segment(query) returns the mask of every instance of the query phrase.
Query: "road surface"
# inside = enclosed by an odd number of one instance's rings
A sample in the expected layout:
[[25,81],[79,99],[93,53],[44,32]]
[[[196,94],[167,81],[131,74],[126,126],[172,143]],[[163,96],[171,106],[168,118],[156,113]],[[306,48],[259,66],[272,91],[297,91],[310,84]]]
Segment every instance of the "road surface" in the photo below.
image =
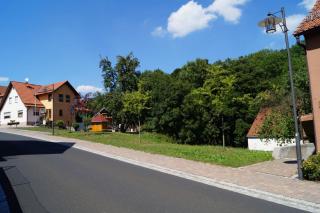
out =
[[29,213],[46,212],[57,213],[72,212],[79,213],[83,212],[100,213],[135,213],[171,212],[176,213],[200,212],[237,213],[264,212],[282,213],[289,212],[302,212],[299,210],[221,189],[129,164],[87,152],[72,148],[72,144],[65,146],[58,144],[10,134],[0,133],[0,166],[2,171],[0,176],[5,176],[4,185],[12,184],[5,187],[9,193],[11,207],[15,206],[15,212],[23,211]]

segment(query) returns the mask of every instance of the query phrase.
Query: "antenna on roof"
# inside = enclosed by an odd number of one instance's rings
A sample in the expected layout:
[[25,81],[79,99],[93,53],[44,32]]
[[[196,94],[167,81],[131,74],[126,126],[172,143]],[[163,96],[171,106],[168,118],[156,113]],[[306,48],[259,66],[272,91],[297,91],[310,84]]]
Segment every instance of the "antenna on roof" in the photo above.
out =
[[29,78],[25,78],[25,83],[28,83],[29,82]]

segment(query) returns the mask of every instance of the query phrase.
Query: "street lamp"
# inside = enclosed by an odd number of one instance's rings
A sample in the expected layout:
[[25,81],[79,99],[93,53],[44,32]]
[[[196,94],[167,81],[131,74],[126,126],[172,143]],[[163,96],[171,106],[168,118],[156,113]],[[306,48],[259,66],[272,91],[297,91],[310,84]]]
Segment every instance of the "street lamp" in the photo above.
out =
[[[282,31],[285,35],[285,40],[288,58],[289,72],[290,85],[291,89],[292,108],[294,117],[295,131],[296,152],[297,158],[298,174],[298,178],[302,180],[303,178],[301,167],[302,161],[301,153],[300,136],[298,124],[298,120],[296,103],[295,88],[294,90],[293,75],[291,57],[289,46],[288,31],[289,31],[287,27],[286,20],[285,9],[282,7],[280,11],[273,13],[268,13],[267,18],[261,21],[260,21],[258,25],[265,28],[266,29],[266,33],[273,33],[277,31],[277,25],[279,25]],[[281,13],[281,17],[277,17],[276,15],[277,13]]]
[[55,133],[54,128],[54,82],[52,85],[52,98],[51,96],[52,104],[52,135],[56,134]]

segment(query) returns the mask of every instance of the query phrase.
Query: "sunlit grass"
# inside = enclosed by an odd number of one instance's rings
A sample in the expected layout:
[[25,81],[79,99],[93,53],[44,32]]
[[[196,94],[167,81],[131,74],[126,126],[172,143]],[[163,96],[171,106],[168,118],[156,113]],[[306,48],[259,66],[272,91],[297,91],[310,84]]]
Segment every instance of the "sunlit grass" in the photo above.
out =
[[[118,133],[119,132],[111,133],[112,132],[104,133],[80,132],[70,132],[67,130],[60,130],[56,129],[54,133],[58,136],[81,139],[93,142],[128,148],[145,152],[159,154],[181,158],[215,164],[233,167],[239,167],[265,161],[271,160],[272,156],[270,152],[252,151],[242,148],[231,148],[233,147],[224,148],[220,146],[204,145],[188,145],[175,143],[174,140],[164,135],[153,133],[142,133],[140,143],[138,134]],[[52,132],[52,130],[48,128],[37,127],[35,128],[27,128],[28,130]]]

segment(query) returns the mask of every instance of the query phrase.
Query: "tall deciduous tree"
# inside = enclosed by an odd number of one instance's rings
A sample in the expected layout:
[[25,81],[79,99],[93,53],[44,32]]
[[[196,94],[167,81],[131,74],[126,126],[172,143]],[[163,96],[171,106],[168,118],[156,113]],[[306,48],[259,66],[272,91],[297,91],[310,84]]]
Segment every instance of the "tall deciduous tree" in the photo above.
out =
[[101,68],[102,72],[103,81],[106,91],[111,92],[115,90],[117,86],[118,76],[117,72],[112,66],[112,64],[110,60],[106,57],[104,59],[103,57],[100,61],[99,67]]
[[136,69],[138,68],[140,64],[139,60],[135,57],[134,57],[133,53],[131,53],[126,56],[118,56],[117,58],[117,62],[115,68],[117,72],[118,76],[118,81],[120,89],[123,92],[127,92],[136,91],[138,88],[138,77],[140,76],[140,72]]

